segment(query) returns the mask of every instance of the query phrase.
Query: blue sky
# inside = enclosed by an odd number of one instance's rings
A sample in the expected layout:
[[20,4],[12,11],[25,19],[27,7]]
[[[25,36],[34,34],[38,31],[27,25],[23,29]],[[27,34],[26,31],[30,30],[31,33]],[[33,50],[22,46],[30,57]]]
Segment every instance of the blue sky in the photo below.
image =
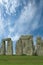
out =
[[[34,38],[34,42],[36,39],[37,36],[41,36],[43,38],[43,0],[0,0],[0,43],[3,38],[11,37],[12,40],[13,42],[13,50],[15,54],[15,45],[17,40],[18,40],[21,35],[23,35],[23,34],[32,34]],[[1,43],[0,44],[1,44]]]

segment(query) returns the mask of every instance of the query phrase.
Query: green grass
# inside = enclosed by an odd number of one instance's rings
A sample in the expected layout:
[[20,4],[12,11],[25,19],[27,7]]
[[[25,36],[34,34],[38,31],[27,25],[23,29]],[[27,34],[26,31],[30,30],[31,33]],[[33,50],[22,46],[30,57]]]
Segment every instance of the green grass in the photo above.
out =
[[43,56],[0,56],[0,65],[43,65]]

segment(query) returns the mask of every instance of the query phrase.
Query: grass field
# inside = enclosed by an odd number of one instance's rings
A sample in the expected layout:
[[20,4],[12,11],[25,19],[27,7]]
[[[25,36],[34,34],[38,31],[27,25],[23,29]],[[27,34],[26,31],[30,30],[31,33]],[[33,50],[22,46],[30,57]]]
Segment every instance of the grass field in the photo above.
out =
[[43,56],[0,56],[0,65],[43,65]]

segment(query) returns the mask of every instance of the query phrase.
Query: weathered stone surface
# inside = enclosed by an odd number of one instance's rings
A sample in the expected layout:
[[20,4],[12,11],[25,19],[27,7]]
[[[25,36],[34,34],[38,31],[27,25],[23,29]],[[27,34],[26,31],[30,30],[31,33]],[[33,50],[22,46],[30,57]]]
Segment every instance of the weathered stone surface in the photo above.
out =
[[13,54],[13,50],[12,41],[13,40],[8,41],[7,48],[7,55],[12,55]]
[[42,41],[41,37],[38,37],[36,42],[37,44],[36,45],[37,49],[36,52],[38,56],[43,56],[43,39]]
[[[19,40],[18,42],[17,40],[16,49],[16,55],[21,55],[24,54],[29,55],[33,55],[33,36],[29,35],[30,36],[26,35],[25,36],[21,36]],[[18,49],[19,49],[19,50],[18,51]],[[20,54],[18,54],[18,53],[19,53]]]
[[22,55],[23,54],[22,49],[23,51],[22,46],[22,44],[21,39],[17,41],[16,48],[16,55]]
[[10,41],[12,39],[10,38],[4,38],[6,39],[2,39],[2,41]]
[[[13,53],[13,49],[12,42],[11,38],[5,38],[7,39],[3,39],[2,42],[1,53],[3,55],[12,55]],[[7,51],[6,48],[6,44],[5,46],[6,42],[7,40]]]
[[5,53],[5,41],[2,41],[1,53],[3,56]]

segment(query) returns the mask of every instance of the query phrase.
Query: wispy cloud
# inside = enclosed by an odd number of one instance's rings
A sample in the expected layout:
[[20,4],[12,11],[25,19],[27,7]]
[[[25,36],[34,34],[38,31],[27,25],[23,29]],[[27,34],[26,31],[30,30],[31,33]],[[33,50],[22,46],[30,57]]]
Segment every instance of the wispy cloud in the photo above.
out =
[[6,11],[6,13],[10,15],[16,12],[16,7],[20,6],[19,5],[19,0],[2,0],[3,2],[3,6],[5,7]]
[[0,9],[0,37],[4,32],[4,21],[3,23],[4,19],[2,17],[2,13]]
[[[40,17],[41,17],[41,10],[40,9],[42,8],[41,2],[40,2],[40,5],[39,8],[36,5],[33,0],[33,2],[30,1],[27,6],[25,6],[21,13],[20,17],[16,20],[16,22],[12,28],[9,28],[9,31],[12,34],[12,33],[15,33],[15,35],[13,36],[15,38],[15,36],[16,34],[18,34],[17,39],[19,35],[22,35],[22,34],[30,34],[30,32],[31,32],[37,29],[37,28],[39,28],[39,21],[40,21]],[[34,21],[32,21],[33,19]],[[40,10],[40,11],[39,10]],[[39,12],[38,12],[39,11]],[[35,18],[35,19],[34,18]],[[27,31],[28,30],[28,31]]]
[[[33,28],[33,25],[35,22],[33,22],[33,24],[32,24],[32,20],[34,17],[37,10],[36,6],[33,3],[29,2],[29,4],[27,6],[24,7],[24,9],[22,10],[22,12],[19,18],[16,20],[16,23],[14,24],[13,28],[9,27],[9,31],[12,34],[12,33],[15,33],[15,35],[18,34],[18,35],[25,34],[25,31],[26,33],[29,32],[30,33],[32,31],[32,29],[35,29],[37,25],[37,22],[34,28]],[[32,26],[32,29],[29,27]],[[15,36],[14,37],[15,38]],[[27,31],[28,30],[28,31]],[[16,32],[16,33],[15,32]]]
[[[24,6],[24,8],[23,9],[22,12],[21,12],[20,17],[16,21],[14,21],[15,22],[14,24],[13,27],[11,25],[12,23],[11,20],[7,20],[6,22],[7,22],[7,24],[5,24],[5,26],[4,26],[4,24],[2,24],[4,22],[1,20],[2,22],[0,22],[1,25],[3,26],[4,29],[3,30],[6,29],[4,27],[8,27],[8,30],[11,36],[12,36],[13,33],[16,33],[14,34],[14,37],[16,34],[21,35],[21,34],[27,34],[28,33],[28,34],[36,29],[40,26],[38,24],[41,16],[41,10],[40,9],[42,8],[42,0],[40,1],[40,4],[39,7],[37,7],[34,0],[33,1],[29,1],[27,6]],[[12,13],[16,12],[16,7],[18,7],[20,5],[20,0],[13,0],[13,1],[12,0],[7,0],[5,1],[5,0],[0,1],[3,2],[3,5],[5,8],[6,9],[6,13],[10,15]],[[38,10],[40,10],[39,12],[39,14],[37,14]],[[25,0],[23,1],[25,3]],[[0,28],[0,31],[2,27]],[[1,17],[1,15],[0,16]],[[36,18],[34,19],[34,18]],[[9,19],[9,18],[8,18]],[[4,20],[5,21],[5,20]],[[34,21],[33,21],[34,20]]]
[[0,3],[2,3],[2,0],[0,0]]

